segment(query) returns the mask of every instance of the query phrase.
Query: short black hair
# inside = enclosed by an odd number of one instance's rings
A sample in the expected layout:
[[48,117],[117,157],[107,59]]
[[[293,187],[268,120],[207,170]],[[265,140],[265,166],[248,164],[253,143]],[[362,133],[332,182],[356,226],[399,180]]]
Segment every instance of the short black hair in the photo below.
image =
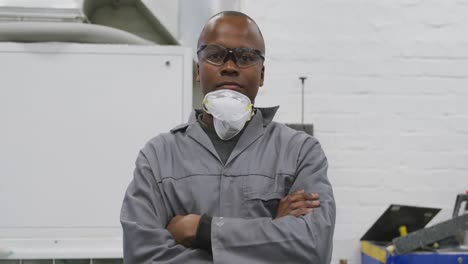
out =
[[[238,11],[228,10],[226,11],[222,11],[210,17],[207,21],[207,22],[214,18],[218,16],[232,16],[243,17],[251,21],[255,25],[262,40],[263,44],[263,49],[265,49],[265,47],[263,35],[257,23],[251,17],[244,13]],[[197,48],[199,48],[201,44],[200,41],[201,33],[200,35],[197,44]],[[205,28],[205,26],[202,30],[202,34]],[[265,50],[262,52],[265,53]]]

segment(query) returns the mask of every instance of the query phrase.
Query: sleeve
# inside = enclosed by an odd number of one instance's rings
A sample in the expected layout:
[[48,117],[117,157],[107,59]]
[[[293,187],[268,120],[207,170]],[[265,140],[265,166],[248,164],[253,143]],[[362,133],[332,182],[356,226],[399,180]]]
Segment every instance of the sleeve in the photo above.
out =
[[151,167],[145,155],[141,151],[136,162],[136,168],[134,172],[134,177],[127,190],[124,199],[121,211],[120,219],[123,230],[123,243],[124,263],[129,264],[172,263],[187,263],[191,264],[212,263],[212,256],[204,250],[187,248],[182,245],[176,244],[168,230],[164,229],[172,217],[170,208],[165,204],[160,185],[156,179],[161,178],[157,174],[159,170],[155,166]]
[[213,217],[211,237],[214,263],[218,264],[227,263],[298,263],[329,264],[331,259],[336,210],[332,188],[327,176],[327,170],[328,166],[326,158],[318,142],[312,136],[304,142],[298,158],[296,178],[291,188],[291,192],[303,188],[307,192],[319,193],[321,206],[310,213],[299,217],[287,216],[276,219],[266,218],[245,219],[221,217]]
[[201,217],[197,230],[195,238],[192,245],[194,248],[198,248],[206,250],[211,254],[212,250],[211,237],[211,229],[212,217],[205,214],[204,213]]

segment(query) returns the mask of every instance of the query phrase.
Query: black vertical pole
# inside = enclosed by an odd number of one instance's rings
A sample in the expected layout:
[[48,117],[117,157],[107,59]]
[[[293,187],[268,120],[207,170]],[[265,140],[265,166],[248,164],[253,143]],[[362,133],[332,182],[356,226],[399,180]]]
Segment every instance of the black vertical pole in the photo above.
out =
[[304,96],[305,98],[304,93],[304,86],[305,80],[308,78],[306,77],[299,77],[300,81],[301,79],[302,87],[302,91],[301,96],[302,96],[301,113],[301,124],[304,125]]

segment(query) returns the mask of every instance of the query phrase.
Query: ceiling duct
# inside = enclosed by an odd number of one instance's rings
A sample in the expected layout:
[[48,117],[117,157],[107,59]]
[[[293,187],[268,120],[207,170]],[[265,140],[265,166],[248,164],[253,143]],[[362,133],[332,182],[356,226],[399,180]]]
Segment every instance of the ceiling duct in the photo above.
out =
[[179,45],[178,41],[174,37],[141,0],[84,0],[83,4],[82,11],[88,19],[90,23],[115,28],[126,31],[158,44],[165,45]]
[[86,18],[81,10],[81,8],[77,2],[73,0],[60,0],[62,1],[52,0],[35,1],[31,0],[0,0],[0,22],[19,22],[23,21],[28,22],[75,22],[82,23],[86,21]]
[[180,44],[141,0],[40,0],[0,0],[0,41],[27,42],[66,42],[146,45],[158,44],[165,45],[175,45]]

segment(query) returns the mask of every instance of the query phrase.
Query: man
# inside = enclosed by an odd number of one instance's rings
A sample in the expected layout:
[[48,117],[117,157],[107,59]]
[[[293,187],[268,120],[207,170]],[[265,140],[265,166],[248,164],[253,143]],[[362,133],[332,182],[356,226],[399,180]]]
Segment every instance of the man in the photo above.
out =
[[207,23],[201,33],[198,44],[197,80],[201,83],[204,99],[204,111],[194,111],[188,123],[175,127],[170,133],[159,135],[148,142],[137,158],[134,178],[127,191],[121,213],[121,221],[124,233],[124,258],[126,264],[145,263],[309,263],[324,264],[330,262],[335,218],[335,205],[331,186],[327,178],[327,160],[317,140],[302,132],[295,131],[272,121],[277,108],[253,108],[258,89],[263,85],[265,69],[264,62],[265,44],[259,28],[251,18],[239,12],[227,11],[213,16]]

